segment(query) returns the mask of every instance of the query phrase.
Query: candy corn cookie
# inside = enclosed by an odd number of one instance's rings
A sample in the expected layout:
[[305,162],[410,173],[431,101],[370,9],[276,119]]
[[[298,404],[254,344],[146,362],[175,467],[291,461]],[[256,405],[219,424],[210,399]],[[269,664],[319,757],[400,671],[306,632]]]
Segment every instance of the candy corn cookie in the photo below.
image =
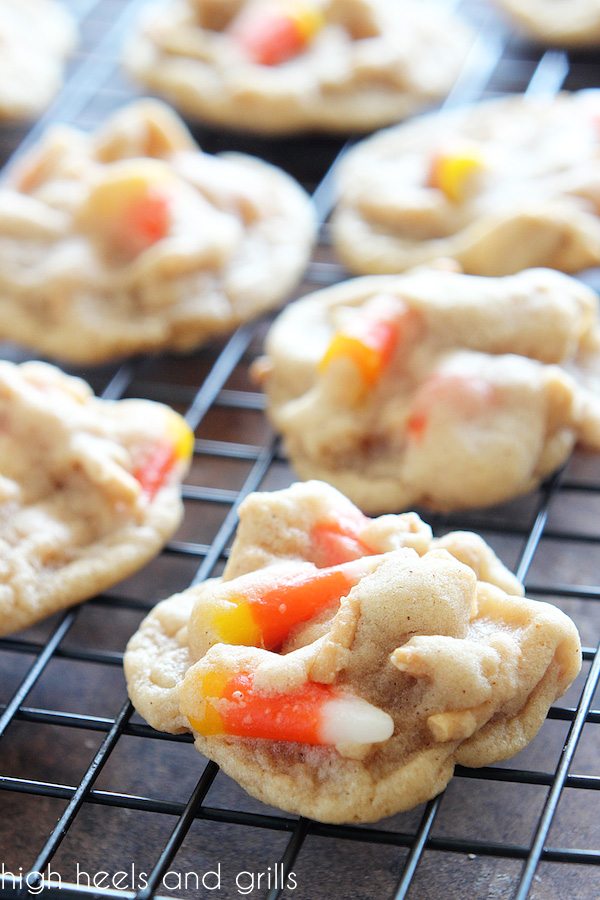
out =
[[151,90],[160,93],[189,116],[220,126],[269,134],[282,134],[308,130],[335,131],[365,131],[394,122],[446,94],[457,76],[472,40],[467,29],[457,18],[435,2],[411,0],[167,0],[145,14],[135,38],[127,47],[123,61],[134,77]]
[[333,236],[337,251],[352,271],[365,274],[392,273],[445,256],[455,258],[468,273],[494,276],[514,273],[532,266],[546,266],[572,273],[600,263],[600,191],[600,91],[587,91],[546,98],[517,97],[480,103],[460,110],[430,115],[382,132],[355,146],[341,163],[338,182],[339,201],[333,223]]
[[193,436],[184,419],[164,405],[142,400],[105,401],[95,397],[86,383],[42,362],[29,362],[18,365],[0,361],[0,634],[10,633],[110,587],[137,570],[158,553],[179,524],[182,512],[179,487],[193,451]]
[[315,229],[313,212],[306,193],[284,172],[251,157],[231,153],[215,157],[201,152],[180,120],[163,104],[145,99],[121,110],[93,135],[55,126],[13,169],[0,192],[0,338],[14,340],[49,355],[80,363],[93,363],[127,354],[160,349],[187,351],[280,303],[299,281],[309,257]]
[[526,35],[540,42],[554,45],[575,47],[594,46],[600,44],[600,0],[571,0],[567,3],[550,0],[496,0],[497,4],[508,14]]
[[254,363],[254,372],[266,391],[270,418],[283,435],[294,469],[304,478],[322,478],[339,488],[366,512],[391,512],[421,504],[442,510],[492,505],[529,491],[566,461],[575,444],[600,451],[600,336],[597,295],[572,278],[551,270],[531,270],[502,278],[471,277],[447,268],[422,268],[396,276],[373,276],[353,280],[310,296],[289,307],[273,325],[266,339],[265,356]]
[[125,666],[130,695],[137,709],[154,727],[169,732],[193,731],[197,749],[218,763],[250,793],[269,804],[327,822],[372,821],[416,805],[443,790],[457,763],[480,767],[515,754],[534,737],[552,701],[565,691],[580,669],[580,641],[571,620],[551,605],[524,599],[522,586],[479,536],[457,531],[437,540],[415,513],[368,519],[342,495],[325,483],[307,482],[279,492],[251,494],[240,507],[240,527],[222,578],[206,582],[160,603],[145,620],[125,651]]
[[0,121],[16,122],[34,117],[46,107],[61,86],[65,59],[75,44],[75,29],[62,4],[53,0],[0,0]]

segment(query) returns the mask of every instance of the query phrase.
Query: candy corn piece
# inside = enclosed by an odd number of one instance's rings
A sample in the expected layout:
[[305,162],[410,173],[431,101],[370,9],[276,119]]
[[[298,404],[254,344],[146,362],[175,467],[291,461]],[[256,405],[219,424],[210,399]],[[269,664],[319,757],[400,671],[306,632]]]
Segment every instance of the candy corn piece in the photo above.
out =
[[328,608],[336,606],[339,602],[372,566],[354,562],[334,567],[318,569],[310,563],[287,563],[238,577],[234,584],[226,582],[214,588],[214,593],[196,604],[190,622],[190,633],[201,636],[194,644],[198,655],[214,644],[221,643],[259,647],[274,650],[279,648],[296,626],[313,618]]
[[308,681],[299,688],[285,693],[265,692],[254,688],[254,672],[234,673],[222,668],[199,671],[190,670],[186,678],[181,699],[181,707],[194,731],[204,736],[231,735],[244,738],[294,742],[312,745],[365,744],[380,743],[390,738],[394,729],[393,720],[388,714],[364,700],[331,686]]
[[193,454],[194,440],[194,435],[184,419],[173,411],[169,409],[165,438],[144,449],[141,460],[135,467],[133,473],[148,498],[152,499],[158,491],[164,484],[170,473],[179,463],[187,464]]
[[99,234],[110,252],[120,257],[130,260],[168,235],[171,221],[169,193],[168,187],[173,178],[164,164],[156,160],[125,160],[108,168],[102,179],[93,186],[80,214],[81,224]]
[[441,152],[435,155],[431,161],[427,182],[428,186],[441,190],[451,202],[459,203],[466,199],[473,177],[484,170],[484,162],[481,153],[475,148],[469,148],[454,151],[456,152]]
[[323,15],[318,7],[309,2],[298,2],[291,0],[287,3],[266,3],[244,13],[234,21],[231,31],[234,38],[250,60],[263,66],[276,66],[293,58],[305,50],[324,23]]
[[332,566],[367,556],[371,556],[377,552],[370,547],[359,536],[360,531],[370,520],[356,509],[356,517],[345,514],[334,519],[316,523],[311,530],[310,537],[312,554],[315,564],[320,567]]
[[422,440],[427,430],[432,413],[435,407],[454,410],[457,415],[463,421],[476,416],[485,411],[494,400],[494,387],[482,378],[458,374],[434,373],[421,387],[417,393],[406,424],[407,434],[410,440],[417,442]]
[[347,327],[334,335],[318,366],[320,372],[325,372],[334,361],[340,358],[351,359],[356,366],[364,383],[369,387],[375,386],[391,360],[399,338],[399,324],[393,321],[373,320],[365,316],[358,322],[349,323]]
[[133,199],[124,210],[120,228],[117,229],[123,236],[127,236],[127,251],[129,255],[135,256],[166,236],[169,229],[170,219],[168,198],[155,189],[150,188],[141,196]]

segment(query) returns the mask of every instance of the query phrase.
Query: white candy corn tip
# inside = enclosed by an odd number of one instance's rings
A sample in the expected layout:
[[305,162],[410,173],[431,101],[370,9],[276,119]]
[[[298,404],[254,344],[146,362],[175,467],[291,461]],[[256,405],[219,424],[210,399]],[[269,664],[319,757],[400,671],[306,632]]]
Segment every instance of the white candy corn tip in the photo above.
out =
[[344,743],[365,744],[379,743],[387,740],[392,736],[394,729],[393,719],[387,713],[364,700],[360,698],[348,696],[330,700],[323,706],[322,713],[321,737],[326,744],[336,745]]
[[346,576],[357,581],[376,570],[380,565],[385,554],[378,554],[374,555],[366,556],[332,567],[333,568],[342,570]]

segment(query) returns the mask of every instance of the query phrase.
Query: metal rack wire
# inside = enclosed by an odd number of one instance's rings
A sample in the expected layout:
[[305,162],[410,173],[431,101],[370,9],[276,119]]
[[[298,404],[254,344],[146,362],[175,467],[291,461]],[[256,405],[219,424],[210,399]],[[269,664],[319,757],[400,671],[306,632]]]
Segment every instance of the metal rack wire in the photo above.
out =
[[[597,898],[600,827],[594,826],[594,794],[600,787],[599,759],[588,732],[600,723],[600,708],[592,708],[600,674],[600,655],[592,645],[584,648],[584,673],[563,705],[553,707],[534,749],[505,764],[474,770],[459,768],[448,791],[418,810],[372,827],[332,826],[288,816],[249,800],[197,754],[185,753],[191,737],[158,734],[134,716],[120,674],[124,641],[155,600],[219,572],[235,529],[238,504],[252,490],[286,485],[293,476],[262,416],[263,400],[247,382],[247,363],[261,343],[265,321],[240,328],[230,339],[184,360],[155,356],[83,374],[105,398],[139,395],[181,408],[197,435],[192,473],[183,491],[187,524],[142,575],[21,635],[0,641],[0,897],[30,896],[42,890],[50,897],[214,896],[212,891],[164,888],[164,874],[202,860],[214,866],[219,852],[239,854],[239,847],[250,847],[243,869],[251,869],[258,858],[281,863],[283,876],[300,866],[296,892],[267,881],[250,896],[414,898],[538,898],[571,895],[582,900]],[[600,487],[599,463],[578,458],[530,497],[498,509],[469,515],[433,518],[436,532],[461,526],[482,531],[526,583],[529,596],[551,599],[573,615],[590,644],[597,629]],[[478,27],[476,42],[446,106],[513,91],[545,92],[600,83],[600,64],[590,55],[540,51],[510,36],[484,3],[461,3]],[[118,69],[119,46],[143,0],[80,0],[73,2],[85,42],[61,96],[20,145],[16,155],[33,142],[48,123],[59,120],[90,128],[133,93]],[[345,272],[330,256],[326,221],[331,203],[331,174],[343,144],[333,139],[269,142],[221,136],[206,131],[197,133],[207,150],[228,146],[252,150],[285,166],[312,189],[322,224],[321,242],[302,291],[338,281]],[[135,817],[157,816],[160,826],[144,828],[135,845],[136,860],[152,835],[152,852],[145,847],[145,883],[95,885],[66,877],[59,888],[39,873],[69,865],[97,839],[114,848],[114,859],[103,859],[105,871],[119,867],[121,832],[108,844],[104,825],[77,827],[91,809],[125,814],[126,831],[135,831]],[[574,819],[592,823],[585,836],[588,846],[570,846]],[[566,795],[583,798],[582,813],[561,814]],[[98,715],[95,699],[105,673],[109,675],[103,712]],[[110,788],[110,778],[139,784],[139,791]],[[176,744],[179,758],[165,766],[158,756]],[[128,739],[136,743],[135,764],[121,750]],[[242,894],[233,882],[216,893],[228,898]],[[596,774],[573,773],[575,759],[595,769]],[[85,737],[69,760],[69,738]],[[362,884],[352,857],[371,880]],[[269,847],[270,857],[258,850],[257,835]],[[212,824],[193,840],[196,824]],[[12,348],[5,348],[12,358],[25,358]],[[556,874],[554,862],[570,877]],[[118,633],[117,650],[109,640]]]

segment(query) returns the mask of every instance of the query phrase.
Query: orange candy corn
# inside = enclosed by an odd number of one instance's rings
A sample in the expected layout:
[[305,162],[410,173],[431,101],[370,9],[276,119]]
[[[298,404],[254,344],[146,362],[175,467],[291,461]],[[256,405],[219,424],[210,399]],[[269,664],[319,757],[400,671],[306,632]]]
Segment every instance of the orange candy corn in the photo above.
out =
[[328,685],[310,682],[288,693],[266,693],[255,689],[253,672],[232,674],[222,670],[210,670],[195,680],[195,686],[199,692],[197,713],[188,717],[193,730],[203,735],[233,735],[244,738],[297,742],[312,745],[334,745],[342,743],[374,743],[387,740],[393,732],[393,721],[389,715],[358,697],[344,693]]
[[367,386],[372,388],[378,381],[391,359],[398,341],[399,328],[396,322],[372,321],[364,320],[360,325],[335,334],[319,364],[319,371],[324,372],[335,359],[342,357],[350,358],[355,364]]
[[154,446],[141,465],[135,468],[133,475],[141,486],[144,493],[152,500],[164,482],[175,464],[176,458],[172,445],[160,443]]
[[345,515],[338,517],[334,520],[320,522],[313,526],[310,536],[313,559],[316,565],[320,567],[333,566],[377,553],[359,537],[360,531],[370,520],[357,510],[355,517]]
[[127,256],[134,257],[165,237],[169,231],[170,221],[169,199],[156,189],[149,189],[146,194],[133,199],[124,209],[122,218],[116,227],[114,238],[121,241]]
[[212,604],[207,600],[198,608],[197,617],[198,626],[210,633],[212,643],[220,642],[230,644],[261,647],[272,650],[278,649],[296,626],[311,619],[324,610],[337,604],[359,580],[363,572],[355,565],[318,569],[308,564],[288,567],[283,571],[266,573],[251,573],[236,580],[242,589],[238,593],[215,599]]
[[428,424],[427,416],[421,412],[413,412],[408,418],[406,427],[408,436],[410,440],[418,442],[423,438]]
[[187,462],[191,457],[193,451],[194,441],[193,433],[183,418],[170,410],[166,439],[158,442],[144,451],[142,461],[133,469],[133,475],[140,484],[144,493],[152,499],[165,482],[169,474],[179,462]]
[[309,3],[291,2],[278,5],[268,4],[241,15],[235,22],[232,28],[232,34],[251,61],[264,66],[276,66],[289,60],[303,52],[323,24],[323,18],[319,9]]
[[112,255],[129,261],[168,235],[171,223],[170,199],[177,183],[169,169],[163,162],[153,159],[126,159],[110,165],[99,173],[78,213],[80,227],[101,241]]

